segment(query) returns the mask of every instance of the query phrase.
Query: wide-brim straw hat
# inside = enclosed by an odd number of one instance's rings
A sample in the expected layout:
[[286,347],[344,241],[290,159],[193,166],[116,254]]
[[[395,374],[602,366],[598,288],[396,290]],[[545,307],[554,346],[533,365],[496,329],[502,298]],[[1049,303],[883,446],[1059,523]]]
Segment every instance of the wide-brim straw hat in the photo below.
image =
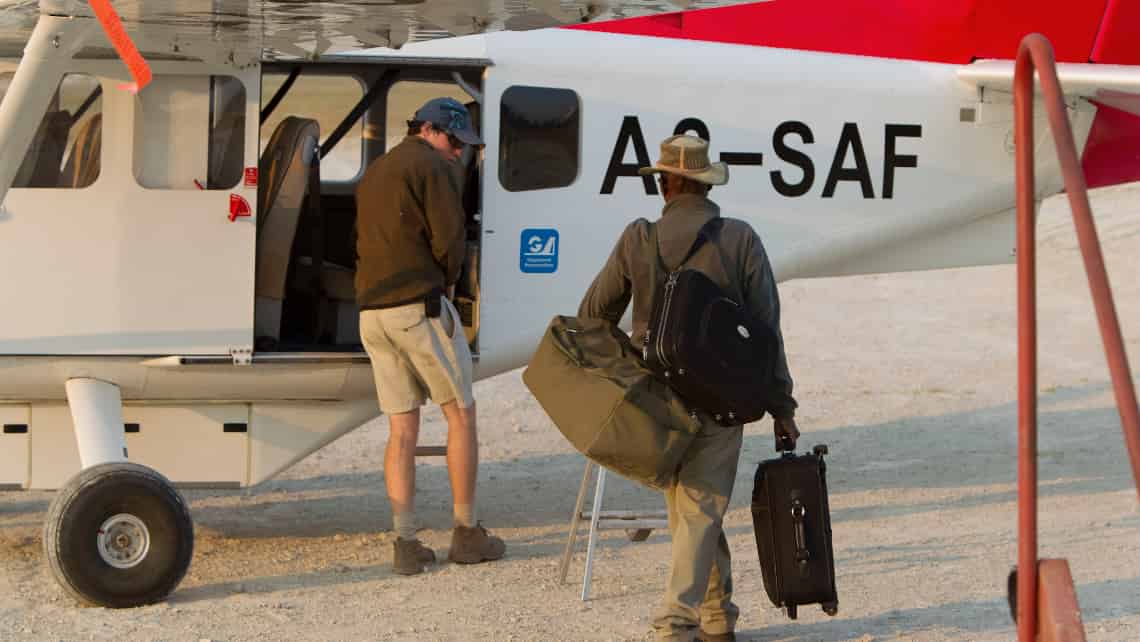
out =
[[728,180],[728,165],[722,162],[711,163],[708,154],[709,144],[701,138],[687,135],[676,135],[665,139],[660,146],[661,151],[659,161],[653,166],[639,169],[639,175],[647,175],[657,173],[670,173],[692,180],[711,185],[724,185]]

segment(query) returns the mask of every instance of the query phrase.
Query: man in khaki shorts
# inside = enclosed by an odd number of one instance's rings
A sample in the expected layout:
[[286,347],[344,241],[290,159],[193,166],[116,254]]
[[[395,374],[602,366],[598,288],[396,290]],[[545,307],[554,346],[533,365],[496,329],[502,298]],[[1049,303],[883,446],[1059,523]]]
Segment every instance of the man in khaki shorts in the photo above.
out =
[[429,397],[440,405],[448,424],[447,461],[454,502],[454,526],[449,557],[452,562],[475,563],[502,558],[506,545],[476,522],[475,495],[478,459],[475,404],[472,392],[472,358],[457,312],[446,295],[458,280],[465,250],[464,212],[454,164],[466,145],[483,145],[474,131],[468,111],[454,99],[438,98],[425,103],[408,123],[407,138],[369,165],[357,188],[357,250],[356,295],[360,309],[360,336],[372,362],[381,410],[389,416],[391,430],[383,465],[397,533],[393,567],[396,574],[415,575],[435,560],[434,552],[416,539],[414,514],[415,470],[414,456],[420,423],[419,409]]

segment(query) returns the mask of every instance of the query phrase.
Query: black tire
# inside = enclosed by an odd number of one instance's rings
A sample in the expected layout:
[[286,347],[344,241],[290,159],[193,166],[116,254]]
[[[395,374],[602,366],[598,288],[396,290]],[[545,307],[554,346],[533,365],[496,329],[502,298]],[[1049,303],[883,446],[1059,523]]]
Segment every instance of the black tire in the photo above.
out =
[[642,528],[640,529],[626,529],[626,534],[630,542],[642,542],[648,539],[654,529]]
[[[111,463],[91,467],[74,476],[57,495],[50,506],[44,532],[45,553],[54,576],[67,593],[84,605],[112,608],[126,608],[156,603],[164,599],[178,586],[188,569],[193,555],[193,525],[186,502],[167,479],[152,469],[133,463]],[[125,514],[129,519],[113,522],[119,524],[143,524],[149,544],[137,559],[115,560],[130,567],[118,568],[107,561],[109,553],[100,552],[100,529],[112,519]],[[138,533],[129,526],[127,532]]]

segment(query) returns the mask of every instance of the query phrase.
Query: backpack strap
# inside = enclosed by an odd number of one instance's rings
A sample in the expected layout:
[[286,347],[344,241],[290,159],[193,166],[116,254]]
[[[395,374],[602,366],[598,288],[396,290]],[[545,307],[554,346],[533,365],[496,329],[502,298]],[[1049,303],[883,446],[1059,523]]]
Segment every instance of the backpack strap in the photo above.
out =
[[[724,253],[713,237],[714,232],[719,233],[723,223],[724,219],[720,217],[715,217],[708,220],[700,229],[690,248],[676,269],[679,270],[686,264],[707,240],[714,247],[726,276],[736,289],[737,303],[743,306],[743,295],[737,279],[734,278],[735,272],[730,266]],[[659,282],[661,272],[670,272],[664,263],[660,253],[656,223],[650,223],[649,243],[653,251],[650,260],[650,285],[656,293]]]
[[[735,302],[742,306],[744,305],[743,287],[738,277],[738,273],[729,262],[720,244],[710,234],[709,241],[715,250],[726,276],[729,280],[730,285],[734,287],[736,297]],[[710,223],[716,220],[717,224],[709,228],[710,232],[715,230],[718,235],[723,226],[724,219],[720,217],[713,219]]]
[[[709,232],[718,225],[719,217],[708,220],[699,230],[696,237],[684,257],[675,270],[670,270],[666,267],[660,254],[656,223],[650,223],[649,243],[653,251],[651,259],[651,273],[659,270],[670,272],[678,270],[688,262],[706,240],[709,240]],[[651,274],[651,279],[656,282],[656,274]]]

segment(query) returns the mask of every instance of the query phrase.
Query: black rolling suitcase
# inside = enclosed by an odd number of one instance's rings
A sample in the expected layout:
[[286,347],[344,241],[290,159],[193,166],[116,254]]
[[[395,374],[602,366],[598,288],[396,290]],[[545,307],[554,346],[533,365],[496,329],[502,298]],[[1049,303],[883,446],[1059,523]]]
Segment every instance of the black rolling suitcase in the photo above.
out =
[[832,548],[832,537],[823,457],[828,451],[826,445],[816,445],[812,453],[798,456],[791,452],[784,452],[779,458],[760,462],[755,475],[752,505],[753,522],[764,586],[772,604],[785,609],[789,618],[796,619],[798,605],[819,603],[827,615],[836,615],[838,606]]
[[722,219],[713,219],[702,228],[681,265],[662,282],[659,278],[664,269],[657,247],[656,225],[650,230],[650,244],[654,251],[650,258],[651,280],[656,291],[642,355],[646,365],[689,404],[706,412],[722,425],[737,425],[760,420],[766,413],[779,346],[778,336],[765,323],[752,317],[742,305],[728,296],[714,281],[700,271],[683,267],[720,224]]

